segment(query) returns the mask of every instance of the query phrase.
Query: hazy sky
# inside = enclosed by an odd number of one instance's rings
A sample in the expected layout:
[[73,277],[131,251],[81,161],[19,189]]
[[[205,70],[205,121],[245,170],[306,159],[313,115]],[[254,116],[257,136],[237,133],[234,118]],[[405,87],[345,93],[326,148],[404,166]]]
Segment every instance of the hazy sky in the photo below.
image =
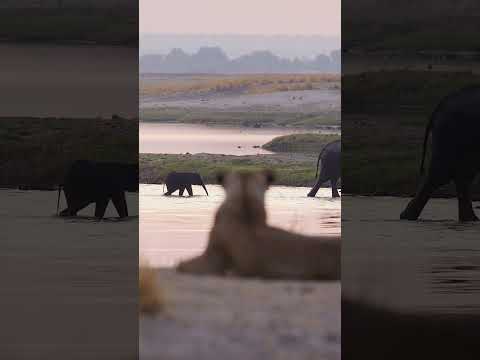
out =
[[222,34],[226,33],[245,34],[267,34],[310,35],[314,34],[340,36],[341,26],[340,18],[341,0],[140,0],[140,32],[204,34]]

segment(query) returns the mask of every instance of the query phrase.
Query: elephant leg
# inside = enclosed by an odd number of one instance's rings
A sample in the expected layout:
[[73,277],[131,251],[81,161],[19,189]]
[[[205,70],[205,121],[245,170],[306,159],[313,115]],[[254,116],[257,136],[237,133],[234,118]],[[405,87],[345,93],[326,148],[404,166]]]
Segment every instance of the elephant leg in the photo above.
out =
[[309,197],[315,197],[319,189],[324,182],[328,180],[325,176],[321,173],[317,182],[315,185],[307,195]]
[[434,191],[439,187],[447,183],[449,179],[447,175],[440,175],[439,171],[437,173],[430,171],[427,177],[423,182],[419,188],[415,196],[409,203],[405,209],[400,215],[400,219],[407,220],[417,220],[429,199]]
[[112,197],[112,201],[117,212],[120,218],[123,218],[128,217],[128,210],[125,195],[126,194],[122,191],[123,192],[115,193]]
[[69,200],[67,202],[67,208],[61,211],[59,215],[62,216],[76,216],[78,211],[79,211],[89,205],[92,201],[83,199],[83,200],[76,198],[71,196]]
[[456,187],[457,191],[458,203],[458,211],[459,221],[463,222],[472,221],[478,221],[479,219],[475,214],[473,209],[471,195],[471,188],[473,179],[469,178],[460,178],[455,180]]
[[332,190],[332,198],[336,198],[341,196],[339,194],[338,192],[337,185],[338,179],[336,178],[332,178],[334,179],[330,179],[331,186]]
[[181,186],[179,189],[179,196],[183,196],[183,194],[185,190],[185,186]]
[[75,216],[77,212],[72,212],[72,210],[71,210],[74,206],[74,204],[78,203],[78,200],[76,201],[73,195],[73,192],[67,187],[64,188],[64,193],[67,205],[67,208],[63,210],[59,213],[59,216]]
[[186,186],[186,189],[190,197],[194,196],[193,195],[192,184],[191,186],[190,184]]
[[179,189],[179,188],[171,184],[169,185],[167,185],[167,192],[163,195],[168,196],[172,195],[175,191]]
[[103,197],[105,198],[101,198],[96,201],[95,213],[95,217],[101,219],[102,219],[106,211],[107,206],[110,199],[107,197]]

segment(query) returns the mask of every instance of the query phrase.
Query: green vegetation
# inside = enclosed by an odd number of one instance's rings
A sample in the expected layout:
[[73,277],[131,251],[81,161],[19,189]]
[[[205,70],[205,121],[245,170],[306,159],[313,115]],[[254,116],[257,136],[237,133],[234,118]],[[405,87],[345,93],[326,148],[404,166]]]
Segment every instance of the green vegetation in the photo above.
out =
[[340,111],[332,111],[321,114],[312,114],[281,112],[259,112],[248,111],[240,112],[222,111],[206,110],[197,108],[193,110],[177,108],[148,108],[146,109],[140,109],[140,116],[143,122],[168,122],[198,124],[213,126],[259,127],[287,127],[296,128],[315,129],[327,126],[340,126]]
[[261,147],[265,149],[274,152],[301,153],[309,153],[318,154],[325,145],[333,141],[340,139],[340,135],[334,134],[315,134],[309,133],[307,134],[294,134],[277,137]]
[[8,187],[22,185],[47,188],[55,186],[63,182],[65,172],[70,164],[75,160],[79,159],[107,161],[137,162],[138,156],[138,121],[118,118],[110,119],[75,119],[53,118],[1,118],[0,123],[0,186]]
[[192,171],[199,172],[206,183],[216,183],[216,174],[221,171],[238,170],[250,170],[271,169],[275,171],[276,175],[276,184],[288,186],[312,186],[315,181],[315,171],[316,157],[313,155],[299,155],[295,156],[290,154],[258,155],[240,156],[208,154],[140,154],[140,183],[159,184],[163,183],[168,173],[172,171]]
[[53,43],[92,43],[109,45],[138,46],[138,15],[133,9],[90,9],[86,8],[80,9],[57,9],[53,8],[17,9],[0,9],[0,20],[2,24],[0,31],[0,38],[4,41]]

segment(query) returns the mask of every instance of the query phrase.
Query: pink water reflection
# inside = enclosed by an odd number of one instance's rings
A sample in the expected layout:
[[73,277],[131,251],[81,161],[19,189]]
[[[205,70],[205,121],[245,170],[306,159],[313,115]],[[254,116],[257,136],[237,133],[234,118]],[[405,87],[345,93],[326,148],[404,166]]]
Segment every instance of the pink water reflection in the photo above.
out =
[[[181,198],[177,196],[163,197],[162,185],[140,185],[140,254],[149,260],[152,265],[159,266],[172,266],[180,260],[200,253],[204,249],[215,212],[223,199],[224,193],[221,187],[212,185],[208,186],[210,197],[204,196],[201,188],[194,188],[195,197],[191,198]],[[321,234],[340,234],[341,199],[330,199],[331,190],[321,188],[316,198],[306,198],[309,188],[275,186],[268,191],[266,202],[269,223],[282,228],[306,234],[316,235]]]

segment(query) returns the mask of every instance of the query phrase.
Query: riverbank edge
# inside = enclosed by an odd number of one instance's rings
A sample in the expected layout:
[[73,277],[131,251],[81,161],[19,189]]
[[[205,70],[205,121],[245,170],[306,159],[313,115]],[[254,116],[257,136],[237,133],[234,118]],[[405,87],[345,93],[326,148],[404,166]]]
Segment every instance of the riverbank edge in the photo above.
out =
[[[152,316],[141,316],[139,320],[139,341],[140,357],[148,359],[167,358],[194,358],[199,351],[203,354],[202,358],[242,359],[283,358],[315,358],[320,354],[321,358],[339,358],[341,334],[340,299],[341,284],[337,282],[264,280],[256,278],[241,278],[213,276],[198,276],[178,273],[172,268],[155,268],[156,274],[155,283],[163,294],[164,304],[162,311]],[[295,337],[295,347],[289,342],[281,341],[286,336]],[[234,350],[241,346],[245,350],[240,354]],[[305,329],[305,334],[298,335],[298,328]],[[302,303],[302,311],[298,312],[298,303]],[[316,314],[312,321],[312,312]]]
[[274,185],[311,187],[315,182],[316,160],[318,155],[314,154],[288,153],[245,155],[241,156],[203,153],[195,154],[148,154],[144,153],[139,156],[140,167],[139,182],[145,184],[163,184],[168,173],[175,171],[198,172],[206,184],[217,184],[216,176],[219,172],[232,171],[256,171],[264,169],[274,170],[276,178]]
[[253,129],[270,130],[287,129],[289,130],[311,132],[328,131],[341,133],[341,124],[334,123],[330,124],[325,124],[314,126],[289,126],[274,124],[269,124],[258,126],[247,124],[221,124],[213,122],[185,121],[143,118],[139,121],[139,125],[144,124],[185,125],[193,125],[216,129],[242,129],[249,130]]

